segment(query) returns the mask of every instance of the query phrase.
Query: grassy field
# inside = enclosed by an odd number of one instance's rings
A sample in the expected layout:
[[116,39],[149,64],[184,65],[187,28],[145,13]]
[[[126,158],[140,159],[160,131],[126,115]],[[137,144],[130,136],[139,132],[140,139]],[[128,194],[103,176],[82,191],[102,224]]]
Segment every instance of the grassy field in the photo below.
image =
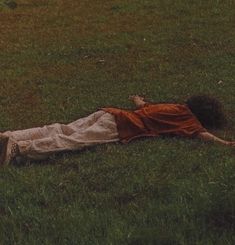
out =
[[[215,132],[220,136],[229,139],[235,139],[235,54],[234,5],[233,1],[210,0],[206,1],[166,0],[79,0],[17,0],[17,8],[11,9],[4,5],[0,5],[0,95],[1,131],[38,126],[55,122],[66,123],[90,113],[101,107],[110,105],[129,109],[134,108],[127,96],[133,94],[144,95],[149,101],[182,101],[192,94],[208,94],[218,97],[224,104],[230,122],[225,130]],[[127,145],[115,144],[103,145],[80,152],[62,154],[44,162],[27,162],[19,166],[3,166],[0,171],[0,245],[67,244],[106,244],[213,245],[217,244],[228,245],[235,243],[235,187],[235,150],[221,146],[183,139],[174,139],[160,138],[153,140],[148,139],[136,141]]]

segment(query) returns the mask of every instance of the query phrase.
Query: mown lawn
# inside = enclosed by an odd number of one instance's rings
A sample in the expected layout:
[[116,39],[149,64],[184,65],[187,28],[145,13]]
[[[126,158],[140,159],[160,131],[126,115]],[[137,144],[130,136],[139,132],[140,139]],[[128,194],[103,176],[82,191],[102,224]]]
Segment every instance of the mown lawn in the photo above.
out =
[[[133,94],[143,95],[150,101],[165,101],[182,102],[192,94],[208,94],[218,97],[224,104],[229,120],[226,130],[214,132],[228,139],[235,139],[235,55],[234,2],[227,0],[192,1],[180,0],[102,0],[66,0],[17,0],[17,8],[11,9],[4,5],[0,5],[0,123],[1,131],[38,126],[55,122],[66,123],[95,111],[97,108],[111,105],[130,109],[134,108],[127,96]],[[183,139],[160,138],[139,140],[127,145],[113,144],[99,146],[79,152],[62,154],[44,162],[26,162],[19,166],[8,166],[0,168],[0,244],[6,245],[47,244],[154,244],[165,245],[212,244],[231,245],[235,243],[235,216],[234,212],[235,200],[235,164],[234,149],[221,146]]]

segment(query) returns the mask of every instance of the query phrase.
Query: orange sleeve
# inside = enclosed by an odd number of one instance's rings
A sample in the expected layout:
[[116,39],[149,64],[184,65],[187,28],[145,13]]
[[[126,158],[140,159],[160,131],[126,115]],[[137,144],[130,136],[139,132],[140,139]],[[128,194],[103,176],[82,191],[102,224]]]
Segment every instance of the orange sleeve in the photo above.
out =
[[146,126],[151,132],[158,132],[159,135],[173,135],[185,137],[192,137],[196,136],[199,132],[205,132],[206,130],[201,124],[198,120],[189,109],[186,105],[176,104],[153,104],[136,111],[137,114],[139,115]]

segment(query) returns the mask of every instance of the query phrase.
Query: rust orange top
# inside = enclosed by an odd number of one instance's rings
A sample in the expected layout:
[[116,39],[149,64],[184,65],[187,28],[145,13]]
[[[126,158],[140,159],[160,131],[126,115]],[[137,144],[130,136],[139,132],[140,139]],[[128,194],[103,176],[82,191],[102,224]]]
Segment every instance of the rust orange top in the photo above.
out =
[[143,107],[134,111],[127,110],[115,108],[103,108],[101,109],[112,114],[115,116],[118,131],[120,140],[124,143],[126,143],[131,140],[138,137],[149,136],[170,135],[188,137],[195,137],[198,133],[202,132],[206,132],[206,130],[197,119],[186,105],[178,104],[148,104]]

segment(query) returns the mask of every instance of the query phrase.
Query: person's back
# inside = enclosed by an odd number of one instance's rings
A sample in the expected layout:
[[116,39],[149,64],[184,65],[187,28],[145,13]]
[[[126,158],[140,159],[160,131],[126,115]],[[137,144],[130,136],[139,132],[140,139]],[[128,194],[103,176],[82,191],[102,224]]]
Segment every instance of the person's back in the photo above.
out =
[[122,142],[128,142],[133,139],[138,137],[149,136],[169,135],[174,136],[190,137],[194,137],[198,134],[202,132],[206,132],[206,130],[197,119],[189,109],[187,105],[177,104],[170,104],[166,103],[162,104],[153,104],[145,103],[140,107],[136,110],[130,111],[114,108],[104,108],[105,111],[115,115],[120,138]]

